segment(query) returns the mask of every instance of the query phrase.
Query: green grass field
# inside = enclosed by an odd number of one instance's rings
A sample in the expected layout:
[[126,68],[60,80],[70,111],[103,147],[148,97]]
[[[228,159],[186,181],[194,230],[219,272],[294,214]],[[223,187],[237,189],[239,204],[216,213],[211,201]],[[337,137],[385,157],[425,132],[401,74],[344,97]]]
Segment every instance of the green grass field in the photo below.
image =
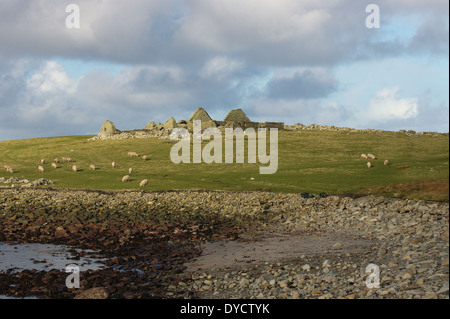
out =
[[[346,193],[380,193],[389,196],[448,201],[449,159],[449,135],[429,136],[410,136],[394,132],[385,132],[378,134],[363,132],[352,133],[341,131],[279,131],[279,144],[278,171],[271,175],[259,175],[260,163],[228,164],[175,164],[171,162],[169,154],[174,141],[153,138],[97,141],[86,141],[90,136],[70,136],[7,141],[0,142],[0,165],[10,165],[14,170],[14,174],[3,172],[0,176],[25,178],[31,181],[42,177],[54,181],[54,188],[115,189],[140,189],[139,182],[144,179],[150,180],[146,190],[202,189],[245,191],[300,192],[337,194]],[[359,158],[362,153],[374,153],[379,159],[371,161],[375,166],[367,169],[366,160]],[[51,165],[53,158],[72,157],[77,163],[60,163],[55,170]],[[128,183],[121,182],[122,177],[128,174],[129,166],[134,170]],[[45,159],[44,172],[40,173],[37,168],[41,159]],[[137,152],[141,157],[135,158],[126,156],[129,151]],[[80,172],[72,172],[72,164],[78,165]],[[97,167],[96,171],[88,170],[91,163]],[[112,169],[111,161],[117,162],[118,168]],[[390,161],[389,167],[382,164],[386,158]],[[142,155],[147,155],[150,159],[144,162]]]

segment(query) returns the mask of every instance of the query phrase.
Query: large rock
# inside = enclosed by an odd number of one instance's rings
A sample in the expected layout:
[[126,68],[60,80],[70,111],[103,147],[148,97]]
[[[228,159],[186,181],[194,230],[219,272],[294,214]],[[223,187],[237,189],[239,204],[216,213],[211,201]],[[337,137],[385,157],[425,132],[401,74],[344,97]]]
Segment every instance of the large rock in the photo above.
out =
[[109,298],[109,294],[104,287],[97,287],[96,288],[92,288],[82,292],[73,298],[76,299],[107,299]]

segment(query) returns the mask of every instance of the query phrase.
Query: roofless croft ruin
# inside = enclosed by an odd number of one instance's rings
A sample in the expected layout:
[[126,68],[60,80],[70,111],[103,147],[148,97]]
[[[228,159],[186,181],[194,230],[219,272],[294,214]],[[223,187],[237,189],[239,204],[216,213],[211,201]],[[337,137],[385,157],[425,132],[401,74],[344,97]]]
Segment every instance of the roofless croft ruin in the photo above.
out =
[[259,128],[276,128],[280,130],[284,130],[284,123],[280,122],[253,122],[248,118],[242,109],[234,109],[229,112],[223,121],[213,120],[203,108],[198,108],[187,121],[185,120],[179,120],[178,122],[172,117],[163,124],[162,123],[156,124],[153,121],[149,123],[142,129],[138,129],[125,131],[121,131],[116,128],[113,122],[107,120],[102,126],[99,133],[99,136],[109,136],[124,133],[133,133],[131,134],[139,133],[144,134],[147,132],[170,130],[176,128],[185,128],[192,132],[193,128],[193,124],[195,120],[201,120],[202,130],[208,128],[212,128],[214,127],[223,130],[226,128],[235,128],[239,127],[244,130],[248,128],[253,128],[256,130]]

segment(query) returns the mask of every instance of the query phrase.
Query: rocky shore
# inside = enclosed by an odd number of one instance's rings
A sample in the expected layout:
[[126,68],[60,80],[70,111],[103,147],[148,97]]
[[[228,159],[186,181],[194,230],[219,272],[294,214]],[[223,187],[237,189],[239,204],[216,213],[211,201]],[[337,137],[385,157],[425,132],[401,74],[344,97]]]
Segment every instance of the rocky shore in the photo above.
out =
[[[11,177],[7,179],[3,177],[0,177],[0,188],[21,187],[35,187],[45,185],[50,185],[54,184],[53,181],[42,178],[36,180],[31,182],[29,180],[25,179],[19,179],[15,177]],[[4,186],[1,185],[3,182]]]
[[[90,291],[93,295],[111,298],[405,298],[448,298],[449,264],[449,203],[390,199],[376,196],[337,196],[304,198],[299,194],[284,194],[261,192],[189,191],[148,192],[136,191],[98,191],[9,188],[0,190],[0,242],[32,242],[64,244],[79,248],[98,249],[107,258],[106,269],[81,273],[81,288],[69,289],[64,286],[66,272],[54,270],[49,272],[28,270],[18,273],[0,272],[0,294],[18,296],[34,295],[43,298],[60,298],[89,297]],[[379,273],[379,288],[369,288],[366,269],[369,264],[375,264]]]

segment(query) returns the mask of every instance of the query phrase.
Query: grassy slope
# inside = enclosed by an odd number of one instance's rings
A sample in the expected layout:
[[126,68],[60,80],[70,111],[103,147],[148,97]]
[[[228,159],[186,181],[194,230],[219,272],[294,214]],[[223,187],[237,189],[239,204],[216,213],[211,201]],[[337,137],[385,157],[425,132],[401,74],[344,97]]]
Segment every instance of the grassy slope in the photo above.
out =
[[[159,190],[195,188],[245,191],[256,190],[267,190],[279,192],[306,192],[315,193],[326,192],[330,194],[367,191],[382,192],[381,186],[386,187],[394,184],[423,181],[441,181],[436,189],[422,199],[448,200],[449,160],[449,137],[442,135],[437,137],[427,136],[409,136],[393,132],[383,132],[383,134],[316,131],[279,131],[279,165],[277,173],[272,175],[259,175],[259,164],[173,164],[169,158],[170,149],[175,142],[157,139],[138,139],[95,141],[86,141],[91,136],[75,136],[6,141],[0,142],[0,167],[7,164],[13,167],[15,172],[12,176],[32,180],[42,177],[55,181],[55,187],[66,188],[111,189],[139,189],[139,182],[145,178],[150,180],[147,190]],[[76,164],[82,171],[76,173],[71,171],[72,163],[61,163],[57,169],[51,168],[51,161],[57,157],[71,157],[76,160]],[[373,153],[379,158],[371,163],[375,166],[369,170],[366,165],[367,161],[360,158],[361,153]],[[151,157],[148,161],[127,156],[128,150]],[[134,169],[130,183],[121,183],[121,177],[126,175],[129,167]],[[41,158],[46,159],[45,172],[39,173],[37,169]],[[98,169],[94,172],[89,170],[89,164],[95,164]],[[115,169],[111,168],[111,161],[116,161],[119,166]],[[391,165],[383,166],[383,159],[389,159]],[[8,177],[12,174],[3,172],[0,176]],[[443,194],[442,189],[447,185],[447,194]],[[420,188],[413,197],[420,197]],[[412,195],[405,190],[402,195]]]

